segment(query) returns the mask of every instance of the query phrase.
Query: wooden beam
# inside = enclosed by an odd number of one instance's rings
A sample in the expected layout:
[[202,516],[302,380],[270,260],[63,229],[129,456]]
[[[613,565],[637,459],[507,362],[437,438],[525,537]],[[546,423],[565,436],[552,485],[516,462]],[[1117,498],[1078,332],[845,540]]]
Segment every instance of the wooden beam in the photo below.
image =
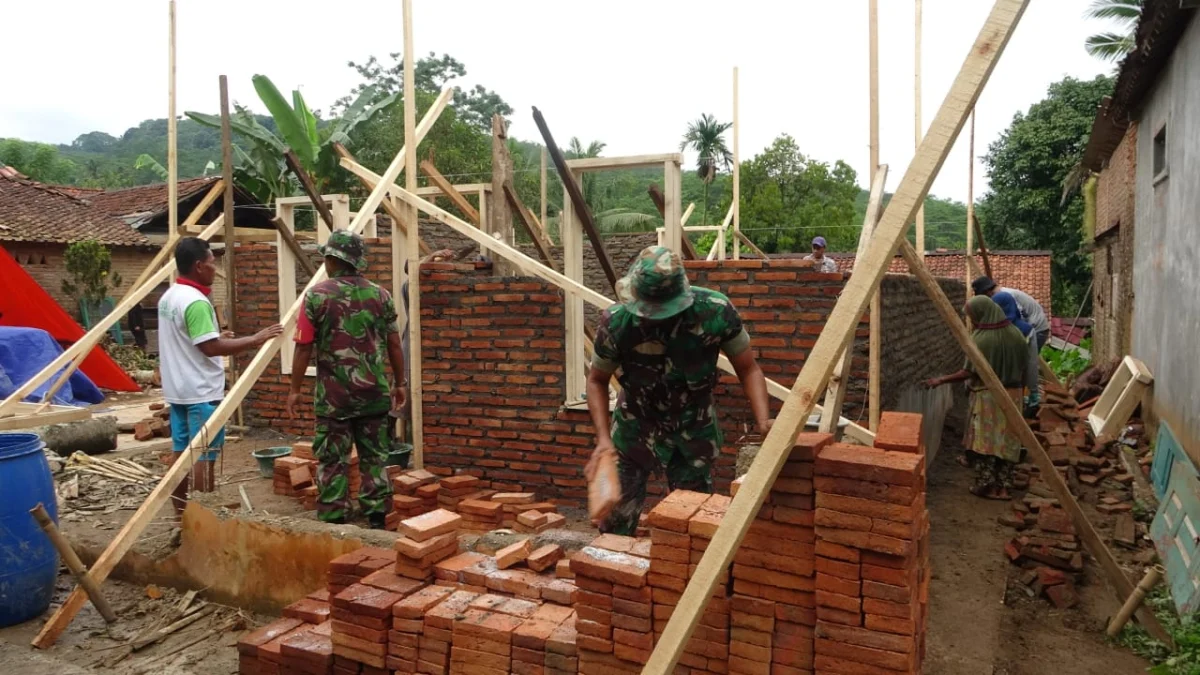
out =
[[[144,283],[153,274],[172,256],[180,238],[172,234],[150,262],[129,287],[122,299],[123,301]],[[209,190],[189,215],[180,230],[185,232],[191,227],[197,224],[202,216],[223,192],[224,188],[224,180],[218,180],[211,186]]]
[[169,240],[181,237],[178,227],[178,212],[177,125],[176,100],[176,5],[175,0],[169,0],[169,44],[168,65],[169,69],[168,88],[168,145],[167,149],[168,227]]
[[[853,338],[838,360],[826,389],[824,409],[820,419],[818,430],[824,433],[836,433],[848,386],[848,376],[853,358]],[[856,260],[866,253],[871,237],[879,220],[887,174],[887,166],[885,165],[875,172],[858,244],[856,255]],[[877,286],[869,291],[872,298],[879,294],[879,290]]]
[[277,216],[271,218],[271,222],[279,236],[295,257],[297,261],[310,277],[316,273],[316,268],[304,250],[300,246],[293,233],[281,219]]
[[[639,155],[631,156],[585,158],[566,160],[566,164],[572,171],[581,173],[586,172],[635,168],[657,167],[668,161],[682,164],[682,153],[667,153],[665,154]],[[547,148],[553,160],[553,149],[547,144]]]
[[[922,115],[922,56],[921,52],[922,42],[923,7],[922,0],[915,0],[914,65],[914,148],[920,148],[923,134]],[[921,258],[924,258],[926,245],[925,232],[925,218],[924,203],[916,212],[915,221],[917,249]]]
[[682,240],[686,238],[682,230],[681,221],[682,201],[682,178],[679,164],[671,161],[664,163],[664,240],[664,245],[672,251],[682,255]]
[[992,277],[992,269],[990,262],[989,254],[983,232],[977,217],[972,208],[971,218],[974,231],[979,241],[979,248],[984,268],[984,272],[987,276]]
[[[507,127],[502,115],[494,114],[492,118],[492,192],[493,198],[488,219],[488,223],[484,225],[489,233],[512,245],[516,242],[513,237],[512,212],[508,200],[502,197],[505,184],[511,184],[513,173],[512,161],[508,151],[507,140]],[[497,276],[509,276],[511,272],[506,263],[501,262],[495,269]]]
[[[652,183],[648,188],[648,193],[657,210],[664,219],[665,225],[665,199],[663,193],[657,184]],[[686,231],[682,236],[681,242],[682,248],[682,256],[686,259],[696,260],[700,259],[694,245],[687,236]]]
[[[1049,485],[1068,514],[1082,541],[1107,576],[1118,601],[1124,601],[1133,591],[1134,586],[1083,512],[1036,435],[1029,426],[1017,405],[1007,394],[1003,385],[972,339],[969,330],[963,323],[946,295],[907,241],[902,241],[900,251],[937,311],[974,367],[975,373],[992,394],[993,402],[1004,414],[1009,428],[1029,451],[1031,459],[1039,467],[1041,479]],[[1172,644],[1171,639],[1149,609],[1143,607],[1137,614],[1139,620],[1152,636],[1168,645]]]
[[[734,214],[734,206],[732,202],[722,222],[721,228],[726,231],[731,225]],[[717,255],[721,239],[719,236],[718,239],[714,242],[705,259],[710,261],[714,259]],[[722,250],[721,254],[722,258],[724,254]]]
[[[423,403],[420,276],[419,221],[417,208],[411,206],[403,211],[408,228],[407,237],[409,316],[409,404],[411,425],[412,461],[416,469],[423,469]],[[417,190],[417,170],[416,149],[419,141],[417,137],[414,61],[412,0],[402,0],[404,40],[403,44],[404,94],[403,112],[405,145],[404,164],[406,190]],[[392,235],[393,297],[400,298],[402,291],[402,268],[400,237]],[[385,195],[378,184],[372,194],[382,199]],[[394,178],[388,179],[386,173],[382,183],[386,186],[394,182]]]
[[[90,573],[97,584],[102,583],[133,545],[141,532],[148,526],[167,503],[173,490],[188,475],[198,453],[205,451],[206,439],[213,438],[261,375],[280,348],[281,340],[277,337],[265,343],[251,360],[247,368],[184,452],[170,468],[144,502],[117,534],[94,564]],[[52,646],[86,602],[86,593],[77,586],[68,598],[55,612],[32,642],[35,647],[44,649]],[[402,148],[379,180],[383,185],[373,189],[348,229],[354,232],[360,232],[385,195],[387,186],[392,185],[404,166],[406,148]],[[443,91],[417,127],[413,143],[419,143],[437,119],[453,92],[453,87]],[[295,321],[303,303],[302,294],[282,316],[280,323],[287,329]],[[306,286],[305,292],[327,277],[321,267]],[[173,270],[173,264],[154,277],[158,278]],[[214,232],[220,227],[219,220],[208,227]],[[108,316],[123,314],[120,307]]]
[[420,169],[441,192],[463,213],[467,220],[473,223],[478,227],[482,227],[478,210],[443,176],[433,163],[428,160],[422,160],[419,165]]
[[[271,230],[245,227],[237,227],[234,232],[234,236],[236,240],[245,242],[268,243],[276,241],[275,233]],[[197,235],[205,231],[207,226],[193,225],[183,229],[184,235]],[[225,241],[225,234],[223,230],[210,238],[210,241]]]
[[755,254],[764,260],[768,259],[769,256],[764,252],[746,235],[742,232],[738,231],[734,235]]
[[41,405],[35,410],[35,414],[39,414],[45,411],[52,405],[54,397],[65,384],[86,358],[88,353],[82,352],[72,360],[68,367],[64,369],[57,379],[52,385],[43,395]]
[[[86,334],[57,356],[36,374],[16,388],[16,390],[0,403],[0,417],[10,414],[20,405],[24,398],[30,395],[40,386],[73,361],[81,354],[90,352],[107,334],[108,329],[126,315],[134,305],[140,301],[161,283],[171,278],[175,270],[175,263],[173,259],[152,275],[139,287],[132,289],[111,312],[102,317]],[[223,216],[219,216],[199,237],[207,239],[223,224]]]
[[328,228],[332,231],[336,228],[333,214],[325,200],[317,189],[311,177],[301,164],[298,158],[290,148],[284,154],[286,164],[299,181],[302,189]]
[[[606,309],[614,305],[614,301],[571,279],[566,275],[542,264],[518,250],[508,245],[494,248],[497,254],[506,258],[526,274],[538,277],[555,284],[568,293],[600,309]],[[495,245],[496,241],[464,221],[416,195],[405,191],[397,186],[390,186],[389,190],[400,199],[416,205],[420,210],[464,236],[482,245],[486,243]],[[845,434],[863,443],[872,444],[875,435],[865,428],[846,420],[849,425]],[[784,401],[788,396],[791,390],[768,378],[766,382],[769,395]],[[374,173],[350,161],[351,167],[346,167],[372,181]],[[729,374],[737,374],[732,365],[723,355],[718,358],[718,367]],[[814,410],[821,412],[822,406],[814,406]]]
[[79,408],[70,406],[52,405],[43,412],[36,412],[38,404],[21,402],[15,409],[15,414],[0,418],[0,431],[7,431],[39,427],[53,424],[64,423],[88,419],[92,417],[92,411],[88,408]]
[[547,152],[545,147],[542,147],[540,155],[540,223],[546,223],[547,217]]
[[64,564],[76,580],[87,592],[93,605],[106,623],[114,623],[117,619],[117,615],[92,579],[88,577],[86,568],[65,537],[59,530],[42,503],[39,503],[29,512],[55,548]]
[[[973,233],[974,205],[974,165],[975,123],[976,113],[974,108],[971,113],[968,149],[968,175],[967,216],[965,231],[965,257],[968,262],[973,261],[974,251]],[[966,295],[968,299],[972,296],[972,272],[969,265],[965,273]]]
[[792,449],[797,433],[802,429],[817,396],[823,390],[833,370],[835,357],[848,343],[869,303],[869,292],[877,287],[920,204],[925,198],[952,145],[1026,7],[1029,0],[998,0],[978,36],[945,100],[876,229],[864,258],[856,261],[856,267],[796,379],[792,391],[775,420],[743,482],[707,548],[642,673],[658,675],[671,673],[690,637],[720,577],[726,573],[735,552]]
[[[237,298],[235,256],[236,242],[236,232],[234,210],[233,152],[232,132],[227,78],[223,73],[219,78],[219,89],[221,124],[223,198],[224,237],[226,242],[224,257],[226,296],[226,330],[236,333],[236,314]],[[237,359],[230,357],[228,361],[231,378],[236,381],[238,377]],[[236,414],[238,425],[243,425],[242,409],[238,407]]]
[[520,200],[510,180],[503,187],[505,199],[512,211],[516,213],[518,222],[523,226],[545,264],[550,267],[556,267],[552,253],[552,244],[542,227],[533,214]]
[[739,130],[739,71],[737,65],[733,69],[732,116],[732,150],[733,158],[732,181],[732,196],[731,207],[733,211],[733,260],[739,260],[741,256],[740,221],[740,161]]
[[[873,185],[880,163],[879,80],[878,0],[868,0],[869,45],[869,180]],[[881,298],[879,293],[874,293],[871,298],[870,309],[869,365],[868,370],[868,426],[873,431],[878,429],[880,416],[881,384],[881,336],[882,332],[881,311]]]
[[[399,232],[407,236],[407,227],[402,221],[399,207],[391,197],[385,197],[380,204],[393,223],[393,237]],[[334,143],[334,150],[342,160],[356,161],[353,155],[340,143]],[[419,246],[422,256],[430,254],[433,250],[423,239],[419,239]],[[374,185],[362,180],[361,176],[357,176],[365,188],[369,191],[374,189]]]
[[555,165],[562,182],[584,231],[593,245],[594,252],[611,286],[615,292],[618,276],[612,264],[578,183],[571,170],[577,167],[570,167],[556,144],[540,111],[534,106],[533,111],[534,119],[543,137],[548,152]]

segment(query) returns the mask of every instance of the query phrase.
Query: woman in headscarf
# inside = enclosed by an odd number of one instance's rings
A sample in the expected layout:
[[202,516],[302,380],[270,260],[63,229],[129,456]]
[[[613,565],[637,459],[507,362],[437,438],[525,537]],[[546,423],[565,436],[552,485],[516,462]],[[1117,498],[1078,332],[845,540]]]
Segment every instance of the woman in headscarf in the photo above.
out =
[[1030,324],[1022,318],[1019,308],[1014,297],[1006,291],[1002,291],[989,296],[1002,310],[1009,321],[1019,330],[1026,339],[1028,344],[1029,360],[1026,369],[1025,385],[1026,389],[1025,406],[1025,416],[1028,418],[1036,416],[1036,411],[1040,403],[1039,356],[1036,339]]
[[[926,381],[925,386],[934,387],[953,382],[966,381],[971,392],[969,408],[971,415],[964,443],[970,464],[977,475],[970,492],[978,496],[993,499],[1007,499],[1014,465],[1020,460],[1021,447],[1018,439],[1008,431],[1005,416],[993,396],[974,371],[974,365],[968,360],[963,369],[955,373]],[[1027,341],[1005,316],[1001,309],[990,297],[973,296],[964,309],[974,325],[972,339],[1002,383],[1013,402],[1020,405],[1028,357]]]

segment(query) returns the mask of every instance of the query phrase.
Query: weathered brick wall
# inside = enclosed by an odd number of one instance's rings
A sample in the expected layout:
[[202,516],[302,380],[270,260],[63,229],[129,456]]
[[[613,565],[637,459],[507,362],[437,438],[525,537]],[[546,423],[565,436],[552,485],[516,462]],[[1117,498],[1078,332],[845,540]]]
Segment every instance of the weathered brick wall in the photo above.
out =
[[[963,366],[965,357],[957,342],[934,309],[930,300],[914,275],[887,274],[881,282],[880,398],[882,410],[899,410],[898,403],[903,395],[926,379],[955,372]],[[941,278],[937,281],[955,308],[962,308],[966,300],[965,282],[959,280]],[[961,386],[954,389],[956,405],[950,416],[952,426],[958,426],[965,411],[965,397]]]
[[1092,353],[1096,362],[1119,359],[1130,351],[1130,319],[1133,285],[1133,258],[1137,131],[1137,125],[1132,123],[1099,178],[1097,189],[1097,207],[1095,241],[1093,257],[1093,314],[1094,320]]

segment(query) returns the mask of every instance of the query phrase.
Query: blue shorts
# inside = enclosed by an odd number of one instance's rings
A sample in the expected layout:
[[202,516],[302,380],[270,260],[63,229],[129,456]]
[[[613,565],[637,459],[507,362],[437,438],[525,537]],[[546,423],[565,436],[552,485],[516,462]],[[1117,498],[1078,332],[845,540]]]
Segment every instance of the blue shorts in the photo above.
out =
[[[213,414],[220,402],[214,402],[191,404],[170,404],[170,423],[172,439],[172,448],[175,453],[181,453],[185,451],[194,437],[202,431],[206,422]],[[209,445],[210,450],[200,456],[200,461],[215,461],[224,442],[225,435],[223,427]]]

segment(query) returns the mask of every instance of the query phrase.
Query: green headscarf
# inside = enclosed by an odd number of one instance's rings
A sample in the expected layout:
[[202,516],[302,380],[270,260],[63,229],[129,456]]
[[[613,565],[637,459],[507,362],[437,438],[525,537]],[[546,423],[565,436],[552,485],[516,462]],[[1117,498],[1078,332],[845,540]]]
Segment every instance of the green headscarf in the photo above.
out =
[[[1009,322],[1003,311],[991,298],[981,295],[975,295],[967,302],[967,312],[974,327],[972,339],[1006,388],[1020,388],[1024,383],[1026,368],[1029,359],[1028,342],[1018,329]],[[973,365],[968,358],[965,368],[971,372],[975,372]]]

